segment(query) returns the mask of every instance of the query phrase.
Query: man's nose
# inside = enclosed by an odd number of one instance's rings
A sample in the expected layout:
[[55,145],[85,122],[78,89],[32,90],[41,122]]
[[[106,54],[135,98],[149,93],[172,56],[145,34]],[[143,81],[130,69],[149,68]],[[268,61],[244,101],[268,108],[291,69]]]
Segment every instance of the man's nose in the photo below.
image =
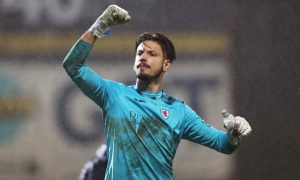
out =
[[142,57],[141,57],[139,61],[142,62],[146,62],[146,59]]
[[138,61],[142,62],[146,62],[147,58],[144,52],[140,57],[140,60]]

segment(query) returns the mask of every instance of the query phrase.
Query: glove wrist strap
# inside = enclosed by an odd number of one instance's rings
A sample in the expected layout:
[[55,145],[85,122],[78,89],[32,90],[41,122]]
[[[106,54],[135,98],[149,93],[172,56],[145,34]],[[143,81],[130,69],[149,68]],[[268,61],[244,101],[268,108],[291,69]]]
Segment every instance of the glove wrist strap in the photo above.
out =
[[101,22],[101,21],[97,19],[94,23],[88,30],[88,31],[94,33],[92,34],[98,38],[100,38],[105,37],[110,35],[111,31],[112,30],[108,27],[105,27]]
[[235,146],[240,145],[242,141],[242,138],[238,136],[234,136],[230,133],[228,133],[229,143]]

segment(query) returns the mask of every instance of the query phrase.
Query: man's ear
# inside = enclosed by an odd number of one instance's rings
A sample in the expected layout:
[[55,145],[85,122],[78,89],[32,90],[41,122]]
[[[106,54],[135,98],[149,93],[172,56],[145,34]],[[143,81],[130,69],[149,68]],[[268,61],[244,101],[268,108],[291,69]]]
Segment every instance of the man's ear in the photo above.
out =
[[169,70],[171,68],[171,64],[172,64],[171,60],[167,59],[165,59],[163,65],[163,71],[165,71],[165,72]]

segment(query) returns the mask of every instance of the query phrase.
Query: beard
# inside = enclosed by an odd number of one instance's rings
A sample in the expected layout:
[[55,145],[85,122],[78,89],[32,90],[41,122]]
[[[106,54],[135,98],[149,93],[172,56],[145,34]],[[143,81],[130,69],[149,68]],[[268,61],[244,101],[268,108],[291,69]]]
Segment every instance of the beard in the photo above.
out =
[[154,81],[154,80],[158,79],[163,72],[163,67],[160,68],[162,69],[160,69],[156,72],[154,73],[156,74],[151,75],[143,73],[140,73],[135,76],[140,80],[148,82]]

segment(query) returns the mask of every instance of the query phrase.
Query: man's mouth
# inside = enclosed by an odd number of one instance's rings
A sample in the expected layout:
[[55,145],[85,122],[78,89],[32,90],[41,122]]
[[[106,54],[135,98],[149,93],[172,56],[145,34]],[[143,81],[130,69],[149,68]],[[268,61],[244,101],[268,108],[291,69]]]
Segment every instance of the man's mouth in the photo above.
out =
[[147,64],[145,63],[141,63],[139,64],[138,64],[137,68],[149,68],[151,67]]

